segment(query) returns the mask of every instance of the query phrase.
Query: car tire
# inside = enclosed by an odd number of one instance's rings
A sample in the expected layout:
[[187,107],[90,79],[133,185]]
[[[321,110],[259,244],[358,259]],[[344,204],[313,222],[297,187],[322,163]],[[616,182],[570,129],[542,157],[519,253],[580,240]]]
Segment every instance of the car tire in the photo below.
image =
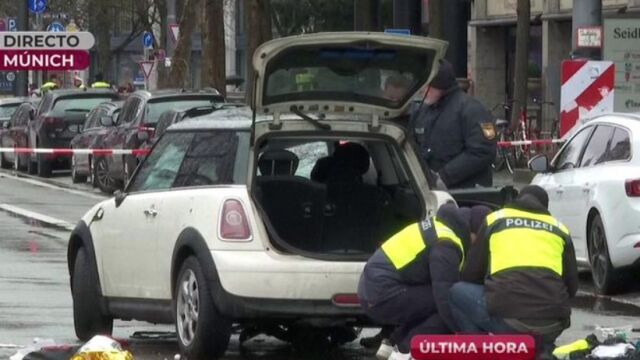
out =
[[32,160],[30,156],[27,165],[27,170],[28,174],[33,175],[37,174],[37,163],[33,161]]
[[216,359],[223,356],[228,346],[231,333],[232,321],[220,313],[215,306],[209,287],[201,267],[196,257],[192,256],[184,261],[176,281],[173,304],[177,337],[180,350],[188,359]]
[[46,178],[51,176],[51,163],[50,161],[45,159],[45,155],[43,154],[38,154],[37,159],[37,175],[40,177]]
[[620,274],[613,266],[611,262],[608,248],[606,235],[600,214],[596,214],[589,223],[588,242],[589,260],[591,267],[594,286],[598,294],[607,295],[613,294],[621,290],[621,283]]
[[5,169],[9,169],[10,167],[6,160],[4,158],[4,154],[0,153],[0,168]]
[[109,317],[102,313],[99,303],[99,292],[97,286],[98,282],[87,256],[85,248],[81,247],[76,254],[72,280],[72,293],[73,305],[74,325],[77,338],[82,341],[86,341],[96,335],[111,335],[113,328],[113,318]]
[[108,194],[112,194],[116,190],[115,186],[116,182],[111,177],[109,174],[109,165],[106,157],[100,157],[94,158],[93,174],[92,176],[97,187],[103,192]]
[[77,173],[75,156],[71,156],[71,178],[73,183],[84,183],[88,180],[86,175],[80,175]]

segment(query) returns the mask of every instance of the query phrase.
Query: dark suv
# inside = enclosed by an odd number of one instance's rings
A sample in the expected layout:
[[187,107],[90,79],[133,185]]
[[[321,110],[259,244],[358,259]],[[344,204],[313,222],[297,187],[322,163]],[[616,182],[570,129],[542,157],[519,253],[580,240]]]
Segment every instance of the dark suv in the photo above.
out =
[[[115,91],[94,89],[78,90],[56,90],[47,92],[40,103],[35,119],[29,123],[28,141],[30,147],[37,148],[69,148],[71,140],[81,131],[87,115],[91,110],[101,103],[118,99],[119,95]],[[45,154],[32,155],[29,164],[31,174],[35,168],[39,176],[46,177],[51,175],[52,168],[70,168],[70,157],[56,157]]]
[[[138,149],[146,142],[153,137],[154,130],[159,120],[161,114],[171,109],[177,109],[198,107],[215,106],[225,102],[224,98],[216,89],[200,90],[183,90],[164,90],[152,91],[140,90],[129,95],[122,108],[115,125],[105,137],[101,147],[112,149]],[[109,176],[118,183],[125,184],[139,162],[139,158],[133,155],[115,155],[106,158]]]

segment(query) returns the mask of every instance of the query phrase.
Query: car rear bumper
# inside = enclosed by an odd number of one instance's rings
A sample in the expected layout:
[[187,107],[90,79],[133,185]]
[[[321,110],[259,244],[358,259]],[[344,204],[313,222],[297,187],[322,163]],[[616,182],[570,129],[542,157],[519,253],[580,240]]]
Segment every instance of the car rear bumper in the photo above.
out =
[[364,263],[360,262],[325,262],[294,256],[287,256],[264,252],[250,251],[211,251],[218,275],[215,286],[220,288],[213,292],[214,300],[222,312],[237,319],[258,318],[278,318],[282,319],[309,318],[346,321],[361,323],[369,323],[358,303],[341,305],[334,303],[333,296],[339,294],[357,294],[357,285]]
[[610,256],[612,264],[615,268],[630,266],[640,266],[640,247],[635,247],[636,244],[640,244],[640,233],[636,233],[634,234],[629,234],[625,235],[615,244],[613,244],[613,249],[610,249]]

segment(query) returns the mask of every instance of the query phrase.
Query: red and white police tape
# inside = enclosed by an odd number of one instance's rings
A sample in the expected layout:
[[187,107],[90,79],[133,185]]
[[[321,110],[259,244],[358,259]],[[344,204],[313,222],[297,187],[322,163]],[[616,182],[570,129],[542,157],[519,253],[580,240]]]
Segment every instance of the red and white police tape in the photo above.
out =
[[515,141],[501,141],[497,143],[498,147],[523,146],[532,145],[548,145],[552,144],[561,143],[565,141],[564,139],[539,139],[537,140]]
[[58,148],[54,149],[50,148],[23,148],[19,147],[3,148],[0,147],[0,153],[5,152],[21,154],[48,154],[56,156],[88,155],[97,156],[126,155],[142,156],[147,155],[150,151],[150,149],[84,149]]

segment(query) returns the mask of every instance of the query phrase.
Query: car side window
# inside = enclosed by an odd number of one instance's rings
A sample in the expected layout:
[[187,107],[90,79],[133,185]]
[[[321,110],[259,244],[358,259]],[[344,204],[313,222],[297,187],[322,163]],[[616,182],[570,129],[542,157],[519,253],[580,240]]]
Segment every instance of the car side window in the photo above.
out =
[[139,106],[141,101],[138,97],[131,97],[125,103],[118,119],[118,125],[122,125],[126,123],[133,121],[138,111]]
[[88,129],[96,127],[97,124],[96,119],[100,118],[104,112],[99,109],[93,109],[88,115],[84,125],[84,129]]
[[612,126],[602,125],[598,125],[590,138],[581,161],[580,167],[587,167],[597,165],[607,161],[607,151],[614,129]]
[[164,136],[154,148],[147,158],[140,166],[128,190],[130,192],[134,192],[156,190],[165,190],[170,189],[177,176],[184,158],[195,135],[194,133],[174,133]]
[[570,140],[559,155],[554,161],[553,168],[559,171],[575,168],[578,164],[582,150],[593,129],[591,126],[583,129]]
[[235,131],[216,131],[196,134],[180,168],[178,175],[173,186],[175,188],[183,187],[202,186],[224,184],[234,184],[234,171],[238,146],[240,141],[239,134]]
[[631,144],[629,132],[627,130],[620,128],[616,128],[613,135],[607,154],[607,161],[612,161],[629,160],[631,157]]
[[23,114],[25,113],[25,109],[27,109],[23,106],[20,106],[12,116],[10,120],[11,126],[21,126],[22,120],[22,118],[24,118]]

